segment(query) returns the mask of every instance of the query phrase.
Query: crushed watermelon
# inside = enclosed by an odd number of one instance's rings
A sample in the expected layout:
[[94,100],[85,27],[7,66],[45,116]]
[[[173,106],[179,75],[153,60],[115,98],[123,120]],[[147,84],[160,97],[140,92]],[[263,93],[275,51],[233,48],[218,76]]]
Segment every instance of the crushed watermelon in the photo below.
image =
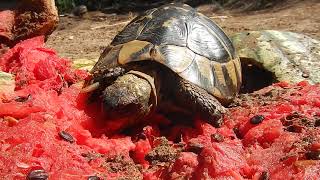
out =
[[197,117],[191,125],[171,122],[160,114],[155,114],[147,123],[123,132],[119,132],[124,121],[108,121],[100,111],[99,102],[88,104],[86,95],[80,93],[83,80],[89,75],[86,71],[72,69],[70,61],[58,57],[54,51],[44,47],[44,37],[37,37],[23,41],[7,52],[0,60],[0,70],[13,74],[15,78],[15,90],[0,91],[0,177],[7,179],[31,179],[35,176],[52,179],[189,179],[284,179],[317,179],[320,175],[320,85],[313,85],[303,82],[293,85],[278,83],[251,94],[241,95],[235,102],[224,117],[225,124],[220,128],[215,128]]

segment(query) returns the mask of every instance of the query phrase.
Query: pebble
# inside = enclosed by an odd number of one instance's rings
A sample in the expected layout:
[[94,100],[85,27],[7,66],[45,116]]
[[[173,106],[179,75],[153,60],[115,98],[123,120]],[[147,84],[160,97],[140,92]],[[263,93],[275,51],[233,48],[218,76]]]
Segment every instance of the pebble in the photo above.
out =
[[220,134],[216,133],[211,135],[211,140],[213,140],[215,142],[223,142],[224,141],[224,137]]
[[307,73],[302,73],[302,77],[307,78],[309,77],[309,74]]

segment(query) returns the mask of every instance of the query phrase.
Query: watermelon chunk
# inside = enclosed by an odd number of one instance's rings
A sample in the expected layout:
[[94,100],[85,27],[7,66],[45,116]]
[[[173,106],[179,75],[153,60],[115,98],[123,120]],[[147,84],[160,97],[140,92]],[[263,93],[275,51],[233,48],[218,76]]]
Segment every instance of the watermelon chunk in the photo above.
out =
[[[320,172],[320,85],[313,85],[303,82],[293,85],[286,83],[278,83],[251,94],[244,94],[236,99],[234,105],[224,117],[224,125],[220,128],[213,127],[204,120],[197,118],[192,122],[184,124],[172,121],[160,114],[155,114],[145,124],[141,124],[122,132],[121,126],[126,122],[120,119],[113,121],[106,119],[98,101],[91,104],[87,103],[87,95],[80,93],[83,81],[88,75],[87,71],[71,69],[71,62],[56,55],[55,51],[44,47],[44,37],[37,37],[21,42],[7,52],[0,60],[0,69],[14,77],[14,85],[10,84],[10,90],[1,90],[0,102],[0,177],[7,179],[24,179],[28,177],[37,175],[51,179],[86,179],[90,178],[111,179],[222,179],[281,179],[285,177],[289,179],[318,179]],[[2,81],[1,85],[9,86]]]

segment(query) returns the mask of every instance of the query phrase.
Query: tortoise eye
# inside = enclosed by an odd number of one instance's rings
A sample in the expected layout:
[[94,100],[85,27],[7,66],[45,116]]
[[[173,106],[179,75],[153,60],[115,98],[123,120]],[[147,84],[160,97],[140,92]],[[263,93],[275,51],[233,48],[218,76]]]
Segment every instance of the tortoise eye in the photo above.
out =
[[152,57],[156,55],[157,51],[155,48],[151,48],[150,51],[150,56]]

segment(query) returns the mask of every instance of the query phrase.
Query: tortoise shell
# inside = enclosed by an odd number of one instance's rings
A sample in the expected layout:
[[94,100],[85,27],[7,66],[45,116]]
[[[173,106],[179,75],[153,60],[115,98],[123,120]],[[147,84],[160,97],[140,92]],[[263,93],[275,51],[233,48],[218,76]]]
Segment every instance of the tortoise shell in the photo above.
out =
[[166,66],[181,77],[202,88],[217,98],[222,102],[230,102],[238,92],[241,84],[241,67],[239,59],[235,52],[235,49],[230,40],[220,27],[207,17],[199,13],[194,9],[187,5],[181,4],[171,4],[149,10],[132,20],[114,39],[101,55],[98,61],[91,72],[96,76],[100,76],[105,69],[111,68],[133,62],[146,60],[155,61]]

